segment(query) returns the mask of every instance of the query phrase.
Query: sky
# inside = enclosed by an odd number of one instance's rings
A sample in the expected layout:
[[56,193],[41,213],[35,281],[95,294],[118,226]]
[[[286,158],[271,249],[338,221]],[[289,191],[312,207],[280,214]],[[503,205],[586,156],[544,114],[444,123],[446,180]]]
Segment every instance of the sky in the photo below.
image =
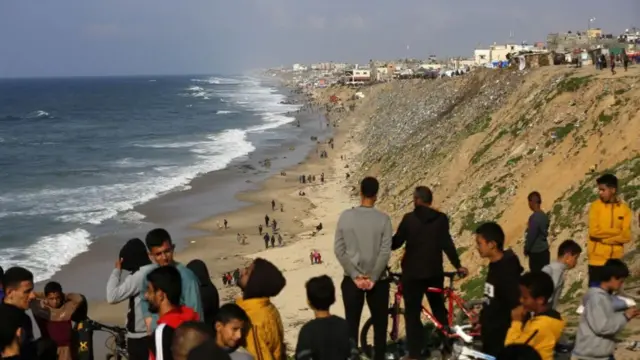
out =
[[617,34],[634,25],[640,28],[640,0],[483,0],[394,0],[61,0],[49,1],[27,0],[0,0],[0,77],[15,77],[168,74],[235,74],[254,68],[324,61],[365,63],[370,59],[425,58],[432,54],[440,56],[471,56],[476,46],[508,41],[513,33],[512,41],[544,41],[548,32],[586,29],[590,18],[597,18],[591,26],[603,28],[604,32]]

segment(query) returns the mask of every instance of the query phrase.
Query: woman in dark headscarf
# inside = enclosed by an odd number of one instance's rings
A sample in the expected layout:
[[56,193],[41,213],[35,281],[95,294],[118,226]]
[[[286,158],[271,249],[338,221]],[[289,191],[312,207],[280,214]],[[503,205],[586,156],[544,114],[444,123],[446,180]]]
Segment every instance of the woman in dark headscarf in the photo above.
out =
[[217,290],[211,281],[208,269],[204,262],[196,259],[187,264],[187,268],[191,270],[195,274],[199,281],[200,285],[200,291],[204,316],[204,323],[214,326],[215,317],[219,307],[219,295]]
[[[147,334],[147,330],[141,307],[139,293],[144,293],[145,289],[141,289],[144,278],[148,272],[143,268],[151,264],[145,244],[138,237],[130,240],[122,247],[114,269],[108,281],[106,288],[106,295],[107,301],[111,304],[116,304],[125,301],[129,302],[126,327],[128,332],[127,339],[127,344],[129,355],[129,360],[148,360]],[[123,274],[123,270],[131,274]]]

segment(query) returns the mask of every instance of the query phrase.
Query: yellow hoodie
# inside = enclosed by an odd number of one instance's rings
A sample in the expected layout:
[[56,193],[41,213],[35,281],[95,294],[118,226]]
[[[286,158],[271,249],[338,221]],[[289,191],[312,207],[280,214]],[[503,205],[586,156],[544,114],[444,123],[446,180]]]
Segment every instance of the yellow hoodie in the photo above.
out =
[[608,259],[621,259],[624,253],[624,244],[631,240],[631,233],[632,213],[629,207],[624,203],[620,201],[613,203],[605,203],[598,199],[592,203],[589,212],[589,237],[587,242],[588,264],[595,266],[603,266]]
[[271,303],[269,298],[253,298],[251,299],[237,299],[236,302],[247,314],[251,322],[251,326],[246,338],[246,348],[253,356],[255,360],[284,360],[283,356],[286,352],[284,345],[284,330],[280,315],[276,307]]
[[554,348],[563,331],[565,324],[559,313],[554,310],[549,310],[546,312],[535,315],[530,319],[524,323],[520,321],[513,321],[506,337],[505,345],[518,344],[525,344],[534,348],[541,357],[542,360],[554,360]]

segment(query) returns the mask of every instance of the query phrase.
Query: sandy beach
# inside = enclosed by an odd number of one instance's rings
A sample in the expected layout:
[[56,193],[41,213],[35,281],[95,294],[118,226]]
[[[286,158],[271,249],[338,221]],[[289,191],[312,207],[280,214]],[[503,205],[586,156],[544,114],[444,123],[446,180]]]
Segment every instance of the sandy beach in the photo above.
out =
[[[237,210],[219,214],[191,224],[190,228],[205,233],[205,235],[187,238],[185,247],[175,255],[178,261],[186,263],[193,259],[201,259],[207,264],[213,281],[220,293],[221,303],[230,302],[240,293],[238,287],[223,286],[221,275],[249,263],[253,258],[262,257],[276,264],[285,274],[287,285],[283,291],[274,301],[281,313],[285,327],[287,344],[290,350],[295,345],[300,327],[313,316],[306,302],[304,284],[311,277],[326,274],[334,279],[340,300],[339,284],[342,279],[342,271],[333,253],[333,238],[339,214],[345,209],[357,204],[357,198],[352,198],[346,178],[350,159],[361,150],[353,138],[353,132],[357,130],[354,120],[338,115],[329,119],[338,126],[333,128],[334,149],[325,141],[320,141],[301,164],[283,170],[287,175],[277,174],[264,181],[257,189],[239,193],[234,198],[248,205]],[[123,304],[116,306],[97,301],[90,304],[90,316],[96,320],[116,324],[122,324],[126,310]],[[278,231],[283,237],[283,246],[265,249],[264,241],[259,234],[258,226],[262,224],[265,231],[271,234],[271,228],[264,226],[265,214],[278,222]],[[309,255],[314,248],[322,254],[323,264],[311,265]],[[315,175],[315,182],[303,184],[298,180],[301,175]],[[332,310],[338,315],[344,315],[344,309],[339,299]],[[246,235],[246,244],[238,243],[237,234]],[[321,222],[324,229],[316,234],[314,229]],[[319,156],[324,149],[329,153],[327,159]],[[271,209],[271,200],[276,200],[276,210]],[[225,218],[228,222],[228,229],[221,228]],[[324,184],[319,180],[322,173],[326,176]],[[284,211],[279,210],[282,203]],[[306,193],[302,197],[300,191]]]

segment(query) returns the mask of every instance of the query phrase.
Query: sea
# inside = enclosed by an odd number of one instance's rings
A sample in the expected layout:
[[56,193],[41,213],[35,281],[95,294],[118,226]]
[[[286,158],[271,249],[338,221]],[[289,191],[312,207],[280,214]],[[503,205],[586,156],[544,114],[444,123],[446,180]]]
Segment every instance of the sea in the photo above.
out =
[[192,180],[204,174],[223,169],[280,138],[279,128],[292,126],[293,114],[301,105],[281,104],[289,95],[272,80],[251,76],[168,76],[164,77],[119,77],[20,79],[0,79],[0,232],[0,267],[23,266],[33,271],[36,281],[46,280],[80,254],[87,251],[93,242],[123,226],[144,221],[145,215],[135,210],[140,205],[167,194],[188,190]]

